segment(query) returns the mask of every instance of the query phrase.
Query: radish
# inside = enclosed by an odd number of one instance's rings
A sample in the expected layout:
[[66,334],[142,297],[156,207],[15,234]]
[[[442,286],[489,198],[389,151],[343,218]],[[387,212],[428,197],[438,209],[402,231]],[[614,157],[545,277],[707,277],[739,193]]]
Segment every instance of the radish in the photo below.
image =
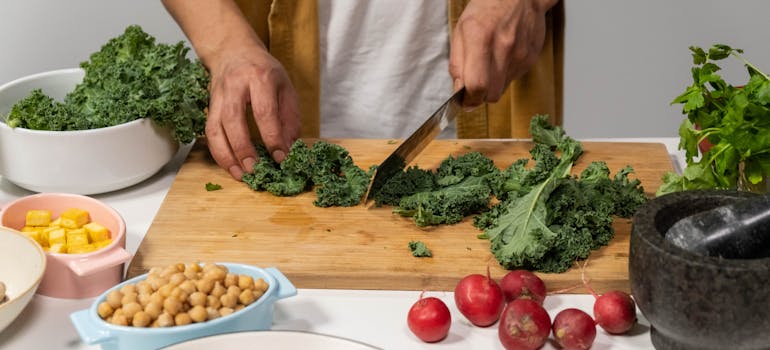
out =
[[519,298],[527,298],[535,301],[542,305],[546,295],[546,287],[542,279],[530,271],[526,270],[512,270],[505,275],[500,281],[500,285],[504,295],[506,302]]
[[419,300],[413,304],[408,313],[407,320],[409,329],[420,339],[425,342],[438,342],[446,337],[450,328],[451,322],[451,315],[449,309],[443,301],[434,297],[423,298],[421,293]]
[[510,350],[533,350],[538,349],[545,344],[551,331],[551,320],[546,310],[538,303],[529,299],[515,299],[508,303],[502,314],[498,328],[498,335],[501,342],[505,349]]
[[637,322],[635,302],[630,295],[622,291],[614,290],[598,295],[591,287],[585,275],[585,271],[587,264],[587,259],[581,267],[581,277],[583,284],[588,291],[596,298],[593,309],[594,318],[597,324],[608,333],[613,334],[623,334],[629,331]]
[[597,324],[610,334],[622,334],[628,332],[635,324],[637,320],[635,303],[631,296],[624,292],[615,290],[604,293],[600,297],[592,292],[596,298],[593,309],[594,316]]
[[489,267],[487,267],[487,277],[480,274],[472,274],[465,277],[459,281],[455,288],[454,295],[456,305],[459,311],[473,324],[477,326],[484,327],[492,325],[499,319],[501,311],[505,307],[503,293],[500,287],[490,276]]
[[553,334],[556,340],[561,347],[566,350],[588,350],[592,345],[596,336],[596,324],[593,318],[585,312],[581,310],[573,308],[569,308],[561,311],[555,316],[552,327]]

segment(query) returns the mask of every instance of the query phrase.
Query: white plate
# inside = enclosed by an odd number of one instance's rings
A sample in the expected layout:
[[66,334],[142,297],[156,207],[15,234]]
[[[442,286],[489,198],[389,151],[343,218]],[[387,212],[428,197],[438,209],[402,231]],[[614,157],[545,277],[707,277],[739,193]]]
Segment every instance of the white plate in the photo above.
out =
[[200,338],[169,346],[165,350],[187,350],[210,349],[245,349],[254,348],[278,350],[287,349],[342,350],[372,350],[377,348],[367,344],[343,338],[315,333],[294,331],[253,331],[251,332],[240,332],[224,334]]

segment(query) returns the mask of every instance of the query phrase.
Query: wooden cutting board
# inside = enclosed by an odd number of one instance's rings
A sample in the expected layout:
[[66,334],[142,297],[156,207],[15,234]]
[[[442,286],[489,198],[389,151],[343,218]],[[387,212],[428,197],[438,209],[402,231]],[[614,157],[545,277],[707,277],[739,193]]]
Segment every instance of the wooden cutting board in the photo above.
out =
[[[242,183],[234,180],[211,159],[205,146],[198,144],[192,150],[180,170],[128,269],[128,278],[144,273],[150,268],[180,262],[240,262],[265,267],[276,266],[299,288],[409,290],[453,290],[456,283],[467,274],[484,273],[490,267],[492,277],[499,279],[506,273],[491,254],[488,241],[475,238],[481,232],[472,226],[471,217],[455,225],[419,228],[409,219],[391,213],[391,208],[368,206],[321,208],[313,206],[314,193],[310,192],[294,197],[277,197],[265,192],[255,192]],[[663,173],[673,168],[664,144],[642,143],[601,143],[583,142],[585,152],[572,170],[579,173],[591,160],[605,160],[613,173],[630,164],[650,197],[659,186]],[[630,219],[615,219],[616,237],[609,245],[591,254],[585,272],[597,292],[612,289],[629,291],[628,262]],[[447,156],[479,151],[493,159],[499,168],[505,168],[517,159],[530,157],[531,142],[490,140],[436,140],[429,145],[413,163],[423,168],[436,168]],[[389,140],[341,139],[328,141],[345,147],[359,166],[365,169],[381,162],[399,143]],[[551,292],[581,285],[581,268],[577,266],[562,274],[540,274]],[[414,258],[407,246],[410,240],[422,240],[433,252],[433,258]],[[221,184],[222,190],[205,191],[206,182]],[[586,292],[581,286],[571,292]]]

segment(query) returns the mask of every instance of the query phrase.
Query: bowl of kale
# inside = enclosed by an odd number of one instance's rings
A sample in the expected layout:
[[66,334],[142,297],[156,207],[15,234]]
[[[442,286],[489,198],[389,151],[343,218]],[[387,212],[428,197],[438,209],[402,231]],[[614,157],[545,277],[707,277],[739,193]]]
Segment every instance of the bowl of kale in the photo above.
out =
[[129,27],[120,35],[111,39],[76,68],[47,71],[19,78],[0,86],[0,176],[22,188],[37,192],[62,192],[89,195],[119,190],[144,181],[159,171],[175,156],[181,144],[189,144],[204,133],[208,98],[208,74],[198,59],[188,58],[189,49],[182,41],[174,45],[159,43],[136,25]]

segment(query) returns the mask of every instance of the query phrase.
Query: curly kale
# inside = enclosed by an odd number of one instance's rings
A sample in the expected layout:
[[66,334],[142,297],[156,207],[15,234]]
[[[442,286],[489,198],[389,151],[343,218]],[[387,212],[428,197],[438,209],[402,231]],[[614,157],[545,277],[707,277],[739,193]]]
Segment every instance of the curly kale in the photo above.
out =
[[208,104],[209,96],[207,88],[209,77],[199,60],[192,61],[186,57],[189,50],[181,41],[174,45],[156,43],[155,38],[144,32],[139,26],[134,25],[126,28],[123,34],[110,40],[97,52],[91,55],[89,61],[80,63],[85,72],[83,80],[61,102],[55,101],[36,90],[15,105],[5,120],[9,126],[40,130],[52,130],[56,131],[93,129],[117,125],[142,118],[150,118],[159,125],[171,129],[174,139],[187,144],[204,133],[206,116],[204,111]]
[[432,251],[426,246],[424,242],[420,241],[411,241],[408,243],[408,247],[414,257],[432,257]]
[[489,239],[492,252],[502,266],[508,269],[522,268],[544,272],[564,272],[578,259],[585,259],[591,251],[607,244],[615,235],[612,226],[613,216],[628,217],[647,199],[638,179],[629,180],[628,176],[633,170],[627,167],[618,172],[613,179],[609,177],[610,172],[605,162],[593,162],[577,177],[571,175],[572,166],[582,153],[582,147],[580,143],[566,136],[561,128],[548,125],[544,116],[536,116],[532,121],[530,129],[535,145],[530,153],[537,163],[530,169],[525,168],[526,161],[522,160],[516,162],[492,180],[494,190],[501,202],[474,219],[474,225],[484,231],[479,237]]
[[323,141],[318,141],[310,148],[301,140],[297,140],[292,146],[285,160],[279,164],[272,159],[263,145],[258,145],[259,161],[254,165],[253,172],[244,174],[242,180],[251,188],[256,191],[267,191],[277,196],[292,196],[308,191],[314,187],[317,198],[313,203],[320,207],[339,206],[353,206],[359,203],[368,186],[371,176],[371,172],[367,172],[356,166],[346,150],[340,146]]
[[386,182],[380,190],[374,196],[375,204],[378,206],[386,205],[397,206],[402,198],[415,193],[420,192],[432,191],[438,187],[435,176],[431,170],[425,169],[421,169],[416,166],[412,166],[401,172],[397,173]]

